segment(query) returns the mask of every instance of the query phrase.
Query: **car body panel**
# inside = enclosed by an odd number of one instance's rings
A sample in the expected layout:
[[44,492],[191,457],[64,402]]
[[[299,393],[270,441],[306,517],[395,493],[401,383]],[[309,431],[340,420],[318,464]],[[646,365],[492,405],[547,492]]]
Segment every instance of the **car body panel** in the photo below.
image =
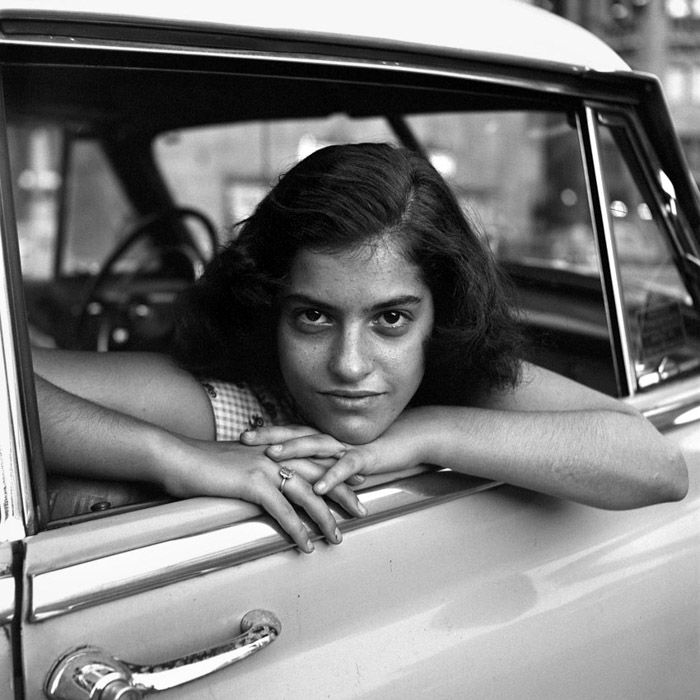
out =
[[[319,542],[315,555],[305,556],[291,548],[205,573],[70,612],[58,613],[23,627],[27,669],[49,668],[60,654],[84,643],[100,646],[119,658],[137,663],[156,663],[218,644],[235,634],[240,616],[257,607],[272,610],[282,621],[282,633],[272,646],[231,668],[172,692],[172,697],[200,697],[205,686],[210,697],[228,697],[232,689],[243,696],[312,697],[453,697],[463,689],[462,667],[468,667],[469,691],[479,697],[691,697],[700,680],[698,638],[684,638],[685,619],[697,617],[697,600],[686,595],[700,583],[698,490],[694,478],[690,495],[681,506],[667,504],[630,512],[603,512],[503,486],[472,493],[393,518],[372,522],[372,502],[368,521],[347,532],[340,548]],[[41,577],[59,550],[70,553],[74,541],[80,547],[84,527],[36,536],[28,547],[27,574]],[[119,522],[112,522],[110,538],[103,538],[102,554],[123,548],[130,538],[119,538]],[[28,697],[38,697],[43,679],[28,673]],[[31,617],[37,589],[33,589],[24,618]],[[100,523],[90,525],[90,539],[100,538]],[[664,591],[664,607],[652,603],[660,589]],[[171,635],[172,624],[187,633]]]
[[[339,43],[364,44],[372,41],[388,46],[455,50],[478,56],[553,62],[603,71],[629,70],[627,64],[603,42],[581,28],[554,15],[546,15],[532,8],[526,3],[513,0],[468,0],[460,5],[460,14],[466,21],[430,21],[435,17],[453,17],[454,4],[441,0],[430,8],[430,18],[404,14],[398,16],[396,7],[367,2],[344,7],[332,6],[322,2],[304,3],[300,7],[278,2],[249,3],[242,6],[207,1],[193,6],[151,0],[147,2],[71,2],[69,8],[62,2],[32,0],[0,8],[0,17],[56,19],[68,22],[136,25],[140,23],[168,27],[178,26],[193,30],[243,33],[247,30],[293,37],[295,41],[310,39]],[[504,24],[501,19],[508,13],[513,21]],[[537,41],[531,40],[536,31]]]

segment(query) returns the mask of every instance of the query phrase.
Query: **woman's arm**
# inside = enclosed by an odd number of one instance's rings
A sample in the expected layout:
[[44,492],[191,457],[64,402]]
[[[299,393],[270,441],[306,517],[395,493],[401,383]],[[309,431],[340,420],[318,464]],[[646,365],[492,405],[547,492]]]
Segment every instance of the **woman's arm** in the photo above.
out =
[[[603,508],[623,509],[683,498],[687,490],[687,470],[682,456],[674,443],[663,436],[632,407],[536,366],[525,365],[523,381],[515,390],[491,395],[474,407],[422,407],[408,410],[378,439],[365,445],[344,446],[329,437],[303,436],[266,451],[274,460],[313,454],[344,454],[314,487],[319,495],[354,473],[368,474],[390,471],[421,463],[430,463],[473,475],[502,481]],[[272,440],[263,428],[261,439]]]
[[215,429],[212,407],[202,386],[193,376],[176,366],[168,357],[152,353],[105,353],[40,349],[35,347],[32,352],[35,373],[65,391],[94,403],[141,419],[182,435],[203,439],[214,439]]
[[[248,447],[236,442],[203,441],[176,435],[154,425],[75,396],[37,376],[36,381],[43,446],[47,465],[52,471],[87,477],[150,482],[158,485],[175,497],[201,496],[236,497],[258,504],[271,514],[302,550],[309,552],[313,550],[307,530],[292,504],[301,506],[316,523],[330,543],[339,543],[341,539],[336,520],[323,499],[314,493],[308,480],[299,475],[290,479],[281,494],[279,469],[286,466],[317,477],[324,471],[303,460],[292,460],[279,463],[267,458],[262,447]],[[332,497],[355,516],[365,512],[350,487],[341,484]]]

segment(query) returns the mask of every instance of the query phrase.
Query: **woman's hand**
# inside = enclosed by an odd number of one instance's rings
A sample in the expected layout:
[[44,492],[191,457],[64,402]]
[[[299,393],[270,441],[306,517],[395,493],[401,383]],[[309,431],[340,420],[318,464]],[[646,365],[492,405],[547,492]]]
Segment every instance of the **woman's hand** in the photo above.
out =
[[[335,519],[324,499],[314,492],[310,482],[320,478],[334,460],[327,460],[321,465],[304,458],[293,458],[275,461],[266,456],[264,446],[249,446],[236,442],[212,442],[178,437],[179,448],[167,450],[167,462],[160,471],[162,484],[168,493],[179,498],[198,496],[236,497],[260,505],[273,517],[303,551],[309,553],[314,549],[305,526],[292,505],[300,506],[318,526],[329,542],[339,544],[342,538]],[[350,513],[360,516],[366,513],[351,488],[342,483],[328,496]],[[282,467],[294,470],[294,476],[285,480],[283,491],[280,471]]]
[[355,483],[365,475],[395,471],[415,466],[425,461],[422,446],[425,437],[423,419],[428,409],[406,409],[380,437],[365,445],[349,445],[306,426],[273,426],[243,433],[241,439],[248,444],[269,445],[264,453],[279,464],[291,459],[303,458],[315,460],[331,458],[335,461],[314,481],[314,491],[319,495],[331,494],[344,483]]
[[[303,425],[282,425],[265,427],[244,431],[240,437],[241,442],[247,445],[266,446],[265,454],[273,460],[278,461],[294,458],[303,458],[309,460],[321,469],[317,469],[314,481],[318,479],[345,454],[349,446],[326,434],[321,433],[316,429]],[[351,475],[347,480],[348,484],[354,486],[360,485],[364,480],[363,475]]]

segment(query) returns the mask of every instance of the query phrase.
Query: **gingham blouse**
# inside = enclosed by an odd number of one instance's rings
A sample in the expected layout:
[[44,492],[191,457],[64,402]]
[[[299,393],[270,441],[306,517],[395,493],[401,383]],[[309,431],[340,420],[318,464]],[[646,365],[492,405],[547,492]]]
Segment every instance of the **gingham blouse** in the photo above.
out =
[[216,441],[238,440],[242,431],[265,425],[280,425],[293,422],[291,410],[263,389],[216,380],[206,379],[202,383],[212,404],[216,428]]

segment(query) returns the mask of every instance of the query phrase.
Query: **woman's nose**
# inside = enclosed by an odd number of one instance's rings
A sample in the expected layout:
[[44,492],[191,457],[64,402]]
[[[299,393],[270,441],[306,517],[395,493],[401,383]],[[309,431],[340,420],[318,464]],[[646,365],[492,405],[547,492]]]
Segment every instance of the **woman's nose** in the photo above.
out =
[[346,382],[356,382],[370,373],[372,369],[372,362],[369,349],[359,330],[355,329],[349,329],[342,332],[336,340],[329,363],[331,372],[340,379]]

